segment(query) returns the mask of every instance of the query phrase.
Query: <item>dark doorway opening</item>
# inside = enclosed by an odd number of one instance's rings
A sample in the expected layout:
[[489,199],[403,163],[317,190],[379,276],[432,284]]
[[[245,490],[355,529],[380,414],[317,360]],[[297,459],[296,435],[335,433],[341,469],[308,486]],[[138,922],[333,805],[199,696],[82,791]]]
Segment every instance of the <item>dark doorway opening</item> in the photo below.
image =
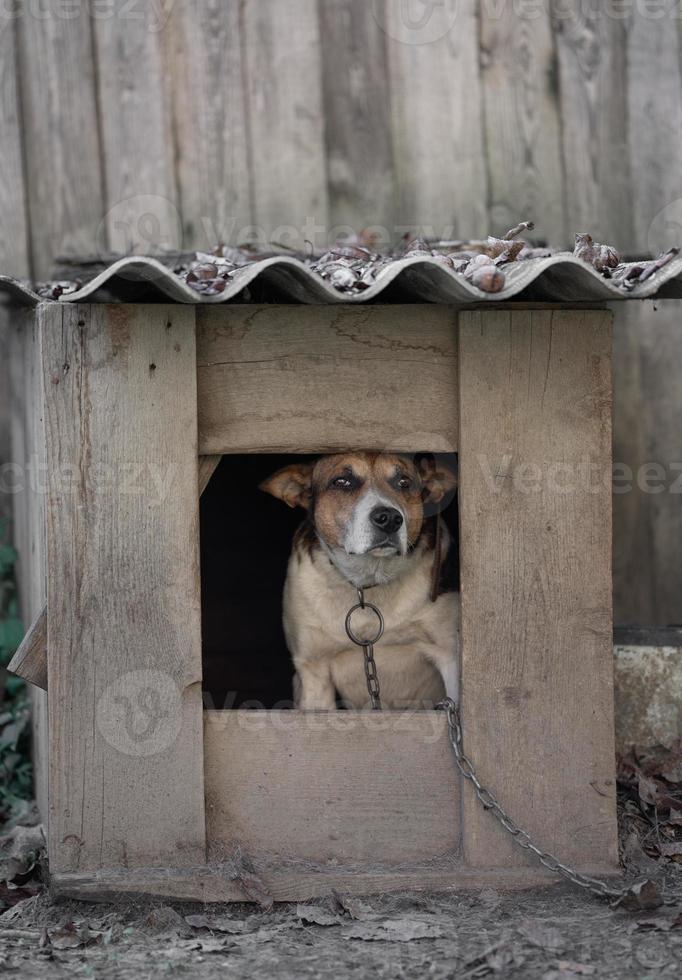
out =
[[[282,629],[282,596],[293,535],[305,516],[302,509],[293,509],[258,489],[260,482],[277,470],[302,457],[289,454],[243,454],[223,456],[200,501],[204,707],[217,709],[293,707],[293,669]],[[454,563],[449,563],[448,574],[457,575],[458,535],[457,496],[442,513],[453,538]],[[451,466],[456,466],[456,455],[441,457]]]

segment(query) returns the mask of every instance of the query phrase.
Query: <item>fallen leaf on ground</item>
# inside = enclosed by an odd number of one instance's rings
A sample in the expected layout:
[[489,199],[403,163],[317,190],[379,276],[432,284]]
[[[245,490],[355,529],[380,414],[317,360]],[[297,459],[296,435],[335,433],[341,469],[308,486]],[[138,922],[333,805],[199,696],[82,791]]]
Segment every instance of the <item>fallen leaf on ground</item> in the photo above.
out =
[[38,862],[45,855],[45,839],[42,825],[26,827],[15,827],[7,834],[0,838],[0,882],[10,882],[17,878],[29,875]]
[[142,926],[143,929],[154,933],[173,933],[183,938],[191,938],[193,935],[190,928],[185,920],[176,910],[169,906],[160,906],[151,910],[143,921]]
[[561,960],[557,962],[557,969],[564,973],[572,973],[575,975],[593,975],[596,971],[594,966],[571,961]]
[[655,909],[663,905],[663,899],[658,885],[651,878],[634,883],[625,891],[623,895],[614,902],[612,907],[634,911]]
[[432,938],[444,938],[449,934],[442,924],[434,920],[406,915],[370,921],[358,921],[344,926],[342,932],[345,938],[367,941],[380,941],[409,942],[414,940]]
[[356,898],[343,895],[336,891],[332,891],[332,900],[338,905],[339,909],[347,914],[354,920],[369,920],[377,918],[377,914],[368,903]]
[[664,910],[660,910],[652,915],[639,917],[629,925],[628,931],[632,932],[639,929],[643,930],[667,932],[674,928],[678,928],[682,923],[682,917],[679,909],[674,909],[670,911]]
[[91,931],[87,923],[70,921],[66,923],[60,928],[52,930],[47,930],[47,945],[58,950],[74,949],[83,946],[93,945],[101,942],[101,933]]
[[669,858],[678,863],[682,863],[682,841],[674,841],[676,842],[665,843],[661,843],[658,845],[661,855]]
[[323,926],[337,926],[342,924],[342,920],[335,914],[322,906],[307,904],[299,904],[296,908],[296,914],[299,919],[305,923]]
[[249,931],[247,921],[234,919],[224,915],[216,915],[192,914],[185,917],[186,923],[196,929],[204,929],[231,934],[242,934]]
[[565,945],[565,941],[557,928],[538,919],[526,919],[519,924],[518,929],[519,933],[529,942],[536,947],[557,952],[562,950]]

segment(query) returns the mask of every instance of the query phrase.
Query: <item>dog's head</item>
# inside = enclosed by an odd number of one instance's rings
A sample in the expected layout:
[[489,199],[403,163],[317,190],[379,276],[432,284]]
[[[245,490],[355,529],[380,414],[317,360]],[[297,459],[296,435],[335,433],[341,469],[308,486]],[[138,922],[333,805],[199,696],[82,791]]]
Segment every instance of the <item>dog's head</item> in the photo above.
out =
[[296,463],[281,469],[261,484],[261,489],[284,501],[291,507],[300,506],[307,509],[319,539],[332,556],[391,558],[405,556],[412,550],[420,535],[425,517],[425,508],[433,512],[456,484],[456,476],[449,470],[424,459],[418,467],[410,458],[397,454],[364,451],[325,456],[314,463]]

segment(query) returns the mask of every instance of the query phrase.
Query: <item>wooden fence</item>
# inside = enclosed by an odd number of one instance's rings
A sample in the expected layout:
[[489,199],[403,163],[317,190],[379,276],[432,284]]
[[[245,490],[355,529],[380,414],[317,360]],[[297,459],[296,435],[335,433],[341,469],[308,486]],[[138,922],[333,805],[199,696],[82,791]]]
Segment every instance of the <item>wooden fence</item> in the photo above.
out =
[[[0,11],[0,267],[5,272],[46,277],[57,254],[153,247],[207,247],[219,240],[330,238],[337,227],[381,226],[381,236],[395,240],[408,228],[450,237],[500,233],[521,218],[534,218],[538,235],[557,245],[571,245],[573,231],[587,230],[627,252],[657,250],[682,223],[681,5],[675,0],[620,0],[612,3],[581,0],[251,0],[25,0]],[[682,350],[676,305],[654,316],[650,304],[622,313],[617,331],[617,453],[625,463],[682,461],[682,447],[673,420],[680,411]],[[617,619],[650,622],[682,621],[682,577],[673,494],[650,495],[638,489],[616,500]]]

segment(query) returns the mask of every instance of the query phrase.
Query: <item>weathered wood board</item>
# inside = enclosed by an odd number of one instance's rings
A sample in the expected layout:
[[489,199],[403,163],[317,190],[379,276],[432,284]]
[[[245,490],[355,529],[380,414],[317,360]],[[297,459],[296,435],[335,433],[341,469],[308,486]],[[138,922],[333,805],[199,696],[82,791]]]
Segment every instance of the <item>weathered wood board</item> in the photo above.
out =
[[412,863],[438,857],[448,863],[459,851],[461,836],[460,811],[460,781],[448,739],[445,714],[438,712],[386,712],[210,711],[205,713],[205,754],[208,859],[219,862],[229,858],[237,846],[250,855],[311,862],[376,866]]
[[390,96],[384,111],[390,114],[393,145],[396,197],[394,240],[410,228],[429,238],[481,237],[489,233],[488,164],[486,159],[478,41],[480,16],[476,0],[461,0],[432,5],[421,12],[402,3],[371,4],[375,18],[379,13],[386,37],[389,72]]
[[448,307],[414,305],[398,307],[233,306],[221,309],[202,307],[197,308],[197,353],[199,409],[199,447],[202,454],[233,452],[303,452],[338,451],[352,447],[401,450],[455,452],[457,435],[457,382],[456,311]]
[[194,312],[184,307],[64,306],[39,306],[46,400],[48,576],[50,775],[49,841],[51,869],[54,873],[120,867],[193,865],[205,861],[198,531],[197,455]]
[[480,21],[482,113],[485,123],[490,192],[490,219],[492,234],[500,234],[517,223],[520,217],[531,216],[535,222],[535,233],[541,237],[550,236],[553,244],[566,245],[561,144],[561,126],[557,93],[548,82],[553,69],[554,44],[547,5],[539,6],[532,17],[520,15],[514,4],[491,7],[485,4],[480,9]]
[[[532,834],[536,843],[584,869],[613,869],[617,866],[611,590],[611,315],[607,312],[517,311],[464,312],[460,318],[460,545],[462,611],[462,703],[465,750],[475,762],[481,782],[492,789],[515,822]],[[516,866],[529,860],[482,808],[468,785],[464,795],[464,857],[470,866]]]
[[[42,16],[25,15],[16,19],[21,95],[23,146],[30,230],[30,248],[34,277],[44,278],[50,275],[55,256],[71,251],[81,254],[93,254],[98,248],[98,232],[104,213],[101,157],[98,133],[98,113],[95,77],[96,72],[91,19],[88,9],[82,7],[78,15],[61,16],[62,8],[58,0],[46,0],[41,9]],[[0,143],[0,153],[4,152],[4,138]]]
[[[43,400],[42,371],[38,330],[32,310],[13,314],[8,337],[11,419],[11,470],[4,475],[11,492],[14,542],[19,556],[16,571],[22,620],[29,624],[44,606],[46,590],[45,517],[45,453],[42,408]],[[36,689],[31,692],[34,778],[34,788],[39,812],[45,821],[47,812],[47,704],[44,692]],[[41,658],[34,650],[31,662],[32,670],[41,672]]]

